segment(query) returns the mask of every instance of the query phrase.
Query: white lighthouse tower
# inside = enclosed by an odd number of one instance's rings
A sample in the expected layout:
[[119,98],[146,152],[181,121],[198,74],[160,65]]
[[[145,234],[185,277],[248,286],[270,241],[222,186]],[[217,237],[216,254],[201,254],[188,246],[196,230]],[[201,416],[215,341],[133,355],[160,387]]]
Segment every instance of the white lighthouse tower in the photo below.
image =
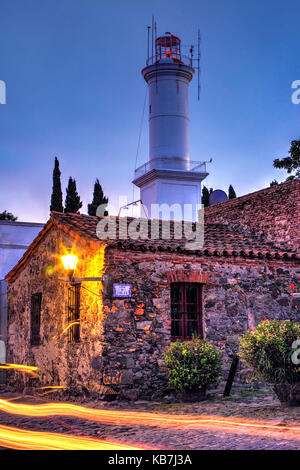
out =
[[192,59],[185,57],[181,54],[181,47],[179,38],[168,32],[155,40],[155,56],[149,59],[146,66],[142,71],[143,76],[148,85],[149,91],[149,162],[136,169],[133,183],[140,188],[141,200],[147,210],[150,218],[170,218],[176,220],[196,220],[201,201],[201,182],[207,175],[205,162],[190,161],[189,137],[188,88],[195,72],[192,66]]

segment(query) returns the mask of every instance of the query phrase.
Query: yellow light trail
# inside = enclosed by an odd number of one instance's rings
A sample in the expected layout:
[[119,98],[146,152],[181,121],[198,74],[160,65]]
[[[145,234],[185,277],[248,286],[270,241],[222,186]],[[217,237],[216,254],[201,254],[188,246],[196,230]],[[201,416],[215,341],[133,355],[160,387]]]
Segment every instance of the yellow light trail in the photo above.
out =
[[80,322],[78,321],[73,321],[75,322],[71,322],[67,327],[66,326],[62,332],[62,334],[63,334],[74,325],[76,324],[80,324]]
[[18,364],[14,364],[6,363],[7,364],[0,365],[0,368],[3,369],[12,369],[27,373],[35,377],[38,377],[38,373],[33,372],[38,370],[38,367],[25,365]]
[[39,390],[50,389],[62,389],[65,387],[61,386],[44,386],[42,387],[38,387]]
[[153,426],[163,428],[180,428],[187,427],[195,429],[200,427],[226,429],[239,427],[241,431],[246,432],[257,433],[267,431],[294,431],[293,438],[300,439],[300,426],[286,426],[282,427],[272,424],[261,424],[253,420],[239,419],[228,419],[220,416],[194,415],[180,415],[132,411],[105,410],[85,407],[67,403],[60,403],[30,404],[14,403],[0,399],[0,410],[10,414],[34,417],[67,416],[95,422],[101,422],[102,424],[141,426]]
[[115,441],[103,440],[87,437],[76,436],[56,433],[40,432],[9,427],[0,425],[0,446],[11,449],[18,450],[143,450],[150,449],[150,446],[144,446]]

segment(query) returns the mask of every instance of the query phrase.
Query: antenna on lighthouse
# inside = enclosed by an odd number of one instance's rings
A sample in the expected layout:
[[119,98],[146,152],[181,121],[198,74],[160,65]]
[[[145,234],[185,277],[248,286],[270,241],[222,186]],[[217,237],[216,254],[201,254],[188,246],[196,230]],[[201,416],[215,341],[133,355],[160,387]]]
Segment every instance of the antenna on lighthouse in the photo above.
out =
[[147,26],[147,31],[148,29],[147,36],[147,66],[149,62],[149,50],[150,44],[149,46],[150,38],[150,31],[151,27],[149,26]]
[[152,15],[152,54],[151,61],[153,61],[154,51],[154,15]]
[[200,99],[200,87],[201,89],[200,80],[200,56],[201,58],[200,44],[201,40],[200,29],[198,29],[198,49],[197,62],[198,80],[198,102]]
[[190,48],[189,53],[190,51],[190,64],[192,68],[193,65],[193,61],[194,49],[194,45],[191,45]]

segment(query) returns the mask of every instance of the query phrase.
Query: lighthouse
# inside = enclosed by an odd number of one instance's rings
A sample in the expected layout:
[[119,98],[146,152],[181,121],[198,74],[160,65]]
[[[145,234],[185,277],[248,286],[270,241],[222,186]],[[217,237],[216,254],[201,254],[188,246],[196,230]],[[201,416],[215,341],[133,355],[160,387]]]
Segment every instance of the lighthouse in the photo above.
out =
[[179,38],[168,32],[155,40],[155,55],[148,59],[146,66],[141,72],[148,86],[149,96],[149,161],[135,170],[134,184],[140,188],[140,198],[148,213],[149,218],[155,218],[196,221],[201,202],[201,182],[207,175],[205,162],[190,160],[189,137],[189,118],[188,99],[189,85],[194,75],[195,71],[192,65],[192,57],[183,56],[181,50],[181,42]]

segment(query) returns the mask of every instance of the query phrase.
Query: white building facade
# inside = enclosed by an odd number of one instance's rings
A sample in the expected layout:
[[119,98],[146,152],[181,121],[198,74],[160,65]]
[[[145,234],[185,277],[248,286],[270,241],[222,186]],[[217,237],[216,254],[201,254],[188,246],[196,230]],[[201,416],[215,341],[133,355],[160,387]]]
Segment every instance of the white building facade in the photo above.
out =
[[[6,283],[4,280],[5,275],[15,266],[33,240],[43,228],[44,224],[23,222],[0,221],[0,363],[5,363],[5,347],[7,335],[7,304]],[[5,371],[0,371],[0,383],[5,382]]]

